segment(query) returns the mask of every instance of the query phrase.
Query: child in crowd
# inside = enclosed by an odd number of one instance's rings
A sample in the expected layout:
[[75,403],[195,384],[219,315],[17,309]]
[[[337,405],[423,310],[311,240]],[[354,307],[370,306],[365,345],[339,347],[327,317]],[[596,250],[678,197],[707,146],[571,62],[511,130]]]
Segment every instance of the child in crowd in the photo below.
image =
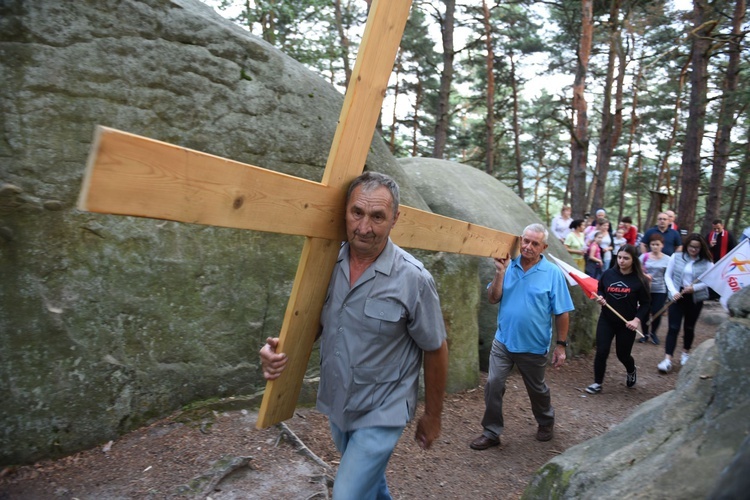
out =
[[657,331],[661,322],[661,315],[654,317],[655,314],[661,312],[667,297],[667,289],[664,277],[671,257],[662,252],[664,245],[664,239],[661,234],[656,233],[651,235],[649,243],[650,252],[641,255],[640,260],[642,264],[643,270],[647,277],[650,277],[651,283],[650,289],[651,293],[651,309],[650,336],[647,329],[643,332],[645,336],[639,339],[639,343],[644,343],[650,339],[651,343],[655,345],[659,345],[659,340],[657,335]]
[[593,237],[593,239],[589,246],[586,265],[586,274],[598,280],[601,276],[603,272],[603,265],[601,244],[603,237],[603,232],[596,232]]
[[[617,229],[613,242],[614,249],[613,250],[613,255],[616,255],[620,248],[624,245],[628,243],[628,242],[624,235],[626,230],[622,227]],[[614,265],[614,260],[613,263]]]

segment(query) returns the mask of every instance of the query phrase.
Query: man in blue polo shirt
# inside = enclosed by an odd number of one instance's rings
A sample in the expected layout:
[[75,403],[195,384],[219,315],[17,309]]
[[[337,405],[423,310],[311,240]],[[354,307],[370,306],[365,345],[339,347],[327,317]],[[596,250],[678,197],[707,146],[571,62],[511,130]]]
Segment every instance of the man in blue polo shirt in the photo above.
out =
[[670,257],[673,253],[682,251],[682,238],[680,234],[677,230],[671,228],[669,215],[665,212],[657,214],[657,224],[646,231],[640,243],[640,253],[644,254],[649,252],[648,244],[650,240],[651,235],[657,233],[662,235],[664,239],[662,252]]
[[519,257],[512,259],[495,259],[496,273],[488,288],[489,303],[499,303],[498,326],[490,353],[488,381],[485,386],[485,412],[482,421],[484,432],[469,445],[472,449],[483,450],[500,444],[500,434],[504,431],[503,400],[507,378],[513,367],[517,367],[523,378],[531,403],[533,413],[538,424],[536,439],[546,441],[552,439],[554,427],[554,410],[551,404],[550,390],[545,381],[548,352],[552,337],[552,319],[553,315],[557,334],[557,343],[552,358],[552,363],[557,369],[563,365],[566,357],[569,311],[574,309],[565,278],[557,266],[543,257],[542,252],[547,248],[548,232],[541,224],[531,224],[525,228],[521,238],[521,251]]

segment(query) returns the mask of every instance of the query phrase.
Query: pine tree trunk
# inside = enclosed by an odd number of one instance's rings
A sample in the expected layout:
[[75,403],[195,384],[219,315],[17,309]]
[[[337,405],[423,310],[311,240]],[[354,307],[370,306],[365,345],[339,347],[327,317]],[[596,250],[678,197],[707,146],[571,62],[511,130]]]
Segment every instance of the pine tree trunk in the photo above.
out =
[[746,143],[744,159],[740,164],[740,170],[734,192],[734,198],[733,205],[735,205],[733,211],[734,219],[731,231],[737,236],[745,229],[741,224],[743,214],[747,203],[748,195],[748,183],[750,180],[750,126],[746,132]]
[[709,36],[716,24],[708,19],[708,6],[705,0],[694,0],[693,16],[695,25],[693,35],[690,62],[692,70],[690,78],[691,86],[689,113],[682,156],[681,171],[682,176],[678,210],[678,224],[681,230],[693,231],[696,221],[696,207],[698,199],[701,176],[700,167],[700,150],[704,132],[707,99],[708,65],[710,54],[710,41]]
[[454,47],[454,24],[455,0],[444,0],[446,10],[442,26],[443,62],[443,69],[441,73],[440,86],[438,97],[436,122],[433,152],[433,157],[442,159],[444,156],[447,139],[450,120],[450,96],[453,77]]
[[518,86],[514,56],[512,48],[509,55],[510,65],[510,77],[513,106],[513,120],[514,158],[516,170],[518,196],[524,200],[524,176],[522,166],[522,161],[520,145],[520,140],[521,132],[520,128],[519,111]]
[[571,170],[573,181],[571,187],[572,212],[574,217],[581,218],[586,210],[586,170],[589,139],[588,134],[588,125],[587,104],[584,96],[589,60],[592,46],[593,30],[593,0],[582,0],[582,11],[581,34],[578,56],[577,69],[573,87],[573,100],[572,104],[575,120],[571,141]]
[[487,80],[486,101],[486,150],[485,169],[488,174],[492,175],[494,170],[494,159],[495,155],[494,146],[494,105],[495,99],[494,57],[492,27],[491,29],[490,14],[486,0],[483,0],[483,20],[486,51],[486,76]]
[[[638,91],[643,75],[643,66],[639,63],[638,71],[632,87],[633,92],[632,97],[632,104],[630,116],[630,124],[627,142],[627,149],[624,160],[624,166],[623,166],[621,187],[619,196],[618,213],[617,221],[620,221],[624,215],[625,193],[628,192],[628,182],[630,166],[630,162],[633,154],[633,146],[639,121],[637,112],[639,98]],[[631,34],[631,46],[635,46],[634,38]],[[636,193],[640,190],[635,188]]]
[[[734,117],[738,107],[737,97],[737,85],[738,87],[742,30],[742,21],[745,14],[746,0],[737,0],[732,23],[732,33],[729,39],[729,59],[724,80],[722,102],[719,116],[717,133],[715,141],[712,172],[706,204],[706,211],[701,230],[701,234],[707,234],[712,228],[712,219],[721,218],[721,197],[730,148]],[[728,226],[728,221],[724,221]]]
[[[593,181],[595,185],[593,197],[592,212],[594,207],[604,207],[606,182],[614,149],[618,142],[622,126],[622,84],[625,68],[623,48],[620,40],[621,26],[619,19],[620,0],[613,0],[610,7],[609,28],[609,47],[608,62],[603,93],[602,116],[602,123],[597,152],[595,175]],[[615,66],[619,60],[619,72],[616,86],[620,96],[615,96],[615,112],[612,112],[612,98]]]
[[334,0],[335,20],[337,30],[341,44],[341,55],[345,76],[345,83],[344,87],[348,88],[352,70],[351,71],[349,60],[349,49],[350,43],[343,25],[343,18],[341,8],[341,0]]

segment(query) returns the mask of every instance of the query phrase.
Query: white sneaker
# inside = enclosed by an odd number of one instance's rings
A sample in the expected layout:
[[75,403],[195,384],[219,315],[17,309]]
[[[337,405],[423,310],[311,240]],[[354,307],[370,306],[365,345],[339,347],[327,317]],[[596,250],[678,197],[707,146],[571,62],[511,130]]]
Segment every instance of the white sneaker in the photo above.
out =
[[684,352],[681,355],[680,363],[683,367],[686,364],[689,359],[690,355],[688,353]]
[[601,393],[602,389],[602,385],[597,383],[593,383],[585,389],[588,393],[592,394],[596,394]]
[[665,358],[664,360],[657,365],[657,369],[662,373],[669,373],[672,369],[672,364],[670,360]]

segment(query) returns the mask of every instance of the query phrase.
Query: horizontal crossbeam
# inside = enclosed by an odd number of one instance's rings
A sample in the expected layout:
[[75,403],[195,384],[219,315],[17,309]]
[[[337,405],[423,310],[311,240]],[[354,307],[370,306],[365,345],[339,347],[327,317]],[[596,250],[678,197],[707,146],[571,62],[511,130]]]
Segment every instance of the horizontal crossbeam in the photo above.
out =
[[[322,184],[163,142],[104,127],[98,127],[78,205],[79,209],[92,212],[145,217],[197,224],[246,229],[342,241],[346,239],[344,223],[344,199],[341,191]],[[392,240],[403,247],[488,257],[503,257],[513,252],[515,237],[497,230],[401,205],[401,217],[391,233]]]

